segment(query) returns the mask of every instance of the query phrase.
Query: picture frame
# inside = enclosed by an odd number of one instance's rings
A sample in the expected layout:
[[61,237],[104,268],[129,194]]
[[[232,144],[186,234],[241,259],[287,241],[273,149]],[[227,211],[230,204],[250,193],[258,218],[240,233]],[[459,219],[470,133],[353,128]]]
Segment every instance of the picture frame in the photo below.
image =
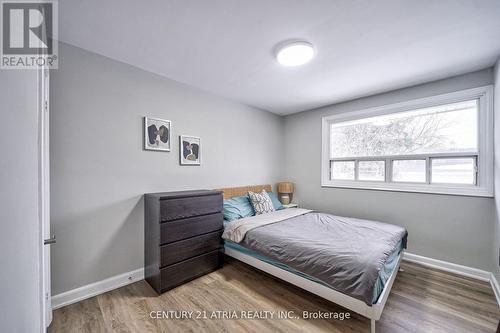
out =
[[179,147],[180,147],[179,151],[180,165],[201,165],[201,157],[202,153],[201,138],[199,137],[187,135],[179,135]]
[[161,151],[165,151],[169,152],[171,149],[171,144],[172,122],[169,120],[157,118],[149,117],[144,117],[144,150]]

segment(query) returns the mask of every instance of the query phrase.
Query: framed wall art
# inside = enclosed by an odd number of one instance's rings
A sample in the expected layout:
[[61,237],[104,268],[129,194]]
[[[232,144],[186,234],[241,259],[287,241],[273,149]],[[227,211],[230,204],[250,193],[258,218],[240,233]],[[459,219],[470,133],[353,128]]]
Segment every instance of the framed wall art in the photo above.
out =
[[144,117],[144,131],[145,135],[144,142],[144,150],[166,151],[170,151],[171,147],[171,127],[172,125],[170,120],[159,119],[157,118]]
[[180,165],[201,165],[201,138],[193,136],[180,135]]

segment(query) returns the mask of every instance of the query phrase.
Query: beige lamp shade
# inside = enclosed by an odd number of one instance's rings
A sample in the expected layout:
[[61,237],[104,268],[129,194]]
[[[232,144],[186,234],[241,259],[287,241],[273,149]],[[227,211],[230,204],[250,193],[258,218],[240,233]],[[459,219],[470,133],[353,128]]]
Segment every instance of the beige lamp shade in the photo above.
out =
[[294,186],[292,182],[282,182],[278,183],[278,193],[280,201],[284,204],[289,204],[291,201],[293,196]]
[[293,193],[293,183],[287,182],[281,182],[283,183],[278,183],[278,193]]

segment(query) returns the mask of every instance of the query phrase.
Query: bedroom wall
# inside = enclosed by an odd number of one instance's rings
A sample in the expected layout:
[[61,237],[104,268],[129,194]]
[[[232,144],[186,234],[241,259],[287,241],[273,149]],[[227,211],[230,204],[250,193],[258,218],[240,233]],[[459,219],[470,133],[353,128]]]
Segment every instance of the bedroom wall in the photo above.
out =
[[498,282],[500,283],[500,58],[499,58],[494,69],[494,84],[495,82],[494,95],[495,114],[494,121],[494,131],[495,139],[494,137],[495,161],[494,177],[495,179],[495,194],[496,192],[495,200],[496,216],[494,227],[493,262],[493,272]]
[[321,116],[342,113],[465,89],[494,83],[492,68],[482,71],[382,94],[364,98],[287,116],[285,120],[286,177],[297,185],[294,199],[302,206],[346,216],[378,220],[405,226],[409,232],[408,251],[419,255],[486,270],[492,271],[492,256],[494,220],[494,200],[489,198],[363,190],[331,188],[321,188]]
[[38,121],[37,95],[38,87],[36,70],[1,70],[0,79],[0,231],[1,238],[0,247],[0,332],[40,332],[41,322],[41,311],[39,283],[40,229],[38,211]]
[[[57,236],[57,244],[52,247],[52,289],[54,295],[94,282],[143,267],[143,193],[188,189],[212,188],[278,182],[283,174],[283,119],[270,113],[221,99],[159,76],[66,44],[60,44],[60,67],[51,75],[51,214],[52,230]],[[173,121],[172,152],[143,151],[143,119],[145,115],[168,119]],[[196,135],[202,138],[202,166],[179,166],[178,134]]]

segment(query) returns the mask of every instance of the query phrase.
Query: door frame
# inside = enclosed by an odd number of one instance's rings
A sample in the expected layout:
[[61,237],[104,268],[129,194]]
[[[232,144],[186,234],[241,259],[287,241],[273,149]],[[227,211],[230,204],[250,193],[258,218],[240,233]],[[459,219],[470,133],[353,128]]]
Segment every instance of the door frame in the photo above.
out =
[[50,245],[44,245],[44,240],[50,238],[50,162],[49,139],[49,68],[41,68],[37,70],[38,92],[38,158],[38,206],[40,239],[39,240],[39,288],[41,324],[41,332],[46,332],[52,320],[51,297],[50,258]]

